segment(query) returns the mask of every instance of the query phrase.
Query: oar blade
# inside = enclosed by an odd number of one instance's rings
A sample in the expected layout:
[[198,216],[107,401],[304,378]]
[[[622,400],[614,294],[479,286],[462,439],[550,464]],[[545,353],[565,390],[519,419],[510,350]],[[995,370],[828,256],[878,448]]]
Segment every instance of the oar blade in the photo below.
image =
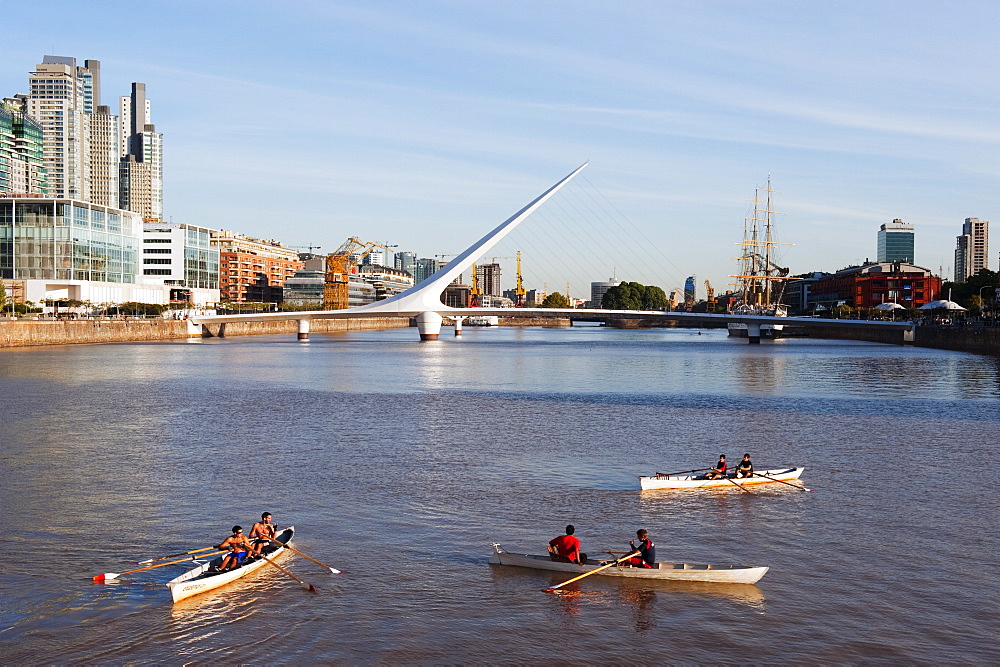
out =
[[104,581],[116,579],[121,573],[104,573],[96,575],[92,578],[94,582],[99,583],[103,583]]
[[332,567],[329,567],[331,574],[342,574],[342,571]]

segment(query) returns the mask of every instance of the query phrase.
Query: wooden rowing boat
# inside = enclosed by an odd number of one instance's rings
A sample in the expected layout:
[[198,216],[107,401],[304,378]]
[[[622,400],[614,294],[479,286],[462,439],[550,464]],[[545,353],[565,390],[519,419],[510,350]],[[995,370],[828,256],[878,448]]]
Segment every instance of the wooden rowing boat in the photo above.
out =
[[[174,603],[192,596],[217,588],[248,575],[260,568],[268,565],[267,561],[260,557],[247,557],[240,566],[226,571],[217,571],[225,555],[223,555],[201,564],[168,582],[166,586],[170,589]],[[285,552],[287,548],[273,543],[263,548],[262,552],[268,559],[273,560]],[[294,533],[294,527],[290,526],[278,532],[275,539],[288,544]]]
[[[768,571],[769,567],[665,562],[656,564],[656,568],[639,568],[621,564],[597,572],[594,576],[611,576],[643,579],[738,584],[754,584]],[[552,561],[548,555],[536,555],[507,552],[498,544],[493,544],[494,552],[491,556],[490,563],[498,565],[504,565],[562,572],[574,575],[580,575],[612,562],[612,559],[600,560],[588,558],[586,565]]]
[[712,480],[706,478],[703,474],[671,475],[656,474],[649,476],[639,476],[640,485],[642,490],[661,490],[706,489],[739,486],[751,486],[784,482],[798,479],[805,469],[801,467],[793,467],[758,471],[753,477],[745,478],[736,478],[729,475],[725,478]]

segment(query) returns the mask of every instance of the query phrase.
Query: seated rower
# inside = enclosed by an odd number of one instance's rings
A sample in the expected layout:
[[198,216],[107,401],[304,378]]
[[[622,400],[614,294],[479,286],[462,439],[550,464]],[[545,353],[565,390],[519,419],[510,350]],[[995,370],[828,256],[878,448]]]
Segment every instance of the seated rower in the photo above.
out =
[[552,561],[576,563],[582,565],[586,564],[587,555],[580,552],[580,543],[579,539],[573,536],[575,529],[573,525],[566,525],[566,534],[553,539],[549,542],[548,551]]
[[709,469],[709,471],[706,475],[706,479],[721,479],[726,476],[727,466],[725,454],[721,454],[715,467]]
[[650,569],[656,567],[655,552],[655,546],[648,537],[648,533],[646,529],[639,529],[636,533],[639,542],[637,545],[634,540],[630,540],[629,544],[632,552],[639,551],[639,556],[628,559],[625,563],[637,567]]
[[745,453],[742,460],[739,463],[736,468],[736,477],[748,478],[754,476],[753,465],[750,459],[750,453]]
[[241,526],[237,525],[232,528],[232,535],[224,540],[217,548],[221,550],[228,549],[230,553],[225,556],[220,566],[220,570],[226,570],[235,568],[240,564],[252,548],[252,545],[244,534]]
[[271,523],[272,515],[268,511],[261,514],[261,520],[253,525],[249,535],[252,545],[251,555],[255,556],[260,555],[263,548],[267,546],[276,535],[276,526]]

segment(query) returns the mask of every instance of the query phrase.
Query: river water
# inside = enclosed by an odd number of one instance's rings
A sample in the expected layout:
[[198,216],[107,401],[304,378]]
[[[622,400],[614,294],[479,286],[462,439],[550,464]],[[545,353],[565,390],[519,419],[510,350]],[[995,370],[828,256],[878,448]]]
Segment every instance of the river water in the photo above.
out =
[[[792,339],[752,346],[716,331],[468,328],[462,338],[420,344],[413,329],[316,335],[307,343],[276,336],[8,350],[0,353],[0,532],[4,564],[0,572],[0,657],[4,663],[329,663],[998,662],[998,619],[996,443],[1000,424],[1000,363],[994,358],[937,350],[853,342]],[[648,528],[662,560],[768,565],[772,570],[755,586],[640,582],[593,576],[555,595],[540,592],[566,576],[487,564],[492,541],[514,551],[538,553],[571,522],[587,552],[624,548],[638,527]],[[310,594],[275,569],[173,606],[164,583],[184,570],[175,564],[95,585],[92,575],[132,569],[131,561],[219,543],[235,522],[247,527],[266,509],[279,525],[295,524],[297,548],[346,572],[336,577],[297,555],[282,562],[319,590]],[[697,492],[639,492],[636,475],[706,467],[721,453],[736,458],[750,451],[758,468],[801,464],[809,493],[774,484],[745,494],[737,488]]]

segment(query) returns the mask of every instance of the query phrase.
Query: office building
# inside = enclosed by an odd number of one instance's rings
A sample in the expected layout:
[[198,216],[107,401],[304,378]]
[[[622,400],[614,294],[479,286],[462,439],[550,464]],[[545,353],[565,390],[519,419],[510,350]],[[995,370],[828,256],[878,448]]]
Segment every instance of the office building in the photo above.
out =
[[415,253],[407,251],[403,251],[394,253],[394,268],[401,270],[414,275],[415,271],[417,257]]
[[877,262],[899,262],[912,263],[914,259],[914,229],[912,225],[905,224],[901,219],[895,219],[890,223],[881,225],[877,238]]
[[166,286],[169,303],[187,303],[197,306],[213,305],[219,301],[219,250],[211,244],[211,230],[192,225],[156,221],[144,223],[141,251],[141,282]]
[[955,282],[963,282],[974,276],[983,268],[988,268],[988,221],[981,221],[977,218],[967,218],[963,225],[962,234],[957,237],[954,266],[955,272],[954,278]]
[[845,268],[833,274],[822,276],[811,284],[805,310],[821,309],[830,310],[841,303],[857,308],[873,308],[883,303],[895,303],[908,309],[917,308],[940,297],[942,278],[933,275],[929,269],[901,262],[887,263],[873,263]]
[[[598,282],[591,282],[591,296],[590,300],[591,308],[598,309],[603,308],[602,302],[605,293],[612,287],[618,286],[622,282],[610,277],[608,281]],[[541,293],[539,301],[536,296],[535,304],[540,304],[545,297],[545,293]],[[533,300],[529,298],[528,301],[530,302]]]
[[47,171],[44,165],[43,144],[44,140],[42,126],[25,112],[25,100],[23,96],[19,98],[9,98],[0,103],[0,196],[26,195],[30,194],[46,196],[48,192],[47,183]]

